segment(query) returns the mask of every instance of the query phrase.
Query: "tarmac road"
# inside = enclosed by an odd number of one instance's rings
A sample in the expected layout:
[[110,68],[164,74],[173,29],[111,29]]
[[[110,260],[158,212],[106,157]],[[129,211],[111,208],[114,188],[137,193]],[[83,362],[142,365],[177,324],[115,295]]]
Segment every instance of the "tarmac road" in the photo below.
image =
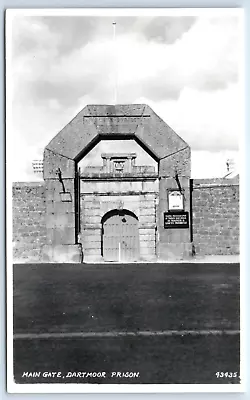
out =
[[[104,264],[100,265],[74,264],[58,264],[14,265],[14,370],[16,382],[21,383],[51,382],[76,383],[239,383],[239,264],[158,264]],[[67,377],[68,373],[95,372],[105,372],[105,377],[74,375]],[[139,376],[112,376],[112,372],[139,373]],[[61,376],[42,376],[47,371],[61,372]],[[40,376],[34,377],[22,374],[31,371],[41,372]],[[217,378],[216,373],[221,371],[235,374]]]

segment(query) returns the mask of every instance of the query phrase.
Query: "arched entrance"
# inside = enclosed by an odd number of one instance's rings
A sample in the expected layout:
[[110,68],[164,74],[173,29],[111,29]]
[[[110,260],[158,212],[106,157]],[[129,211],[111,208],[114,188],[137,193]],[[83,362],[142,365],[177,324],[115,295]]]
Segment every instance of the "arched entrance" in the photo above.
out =
[[121,262],[134,261],[138,260],[139,256],[139,239],[138,218],[131,212],[127,210],[113,210],[104,215],[102,222],[102,255],[105,261],[117,261]]
[[[98,196],[112,197],[112,209],[116,209],[117,198],[121,195],[138,197],[136,212],[140,220],[140,257],[146,259],[152,256],[157,248],[157,257],[162,260],[168,260],[173,254],[176,259],[190,254],[190,228],[168,230],[164,225],[164,213],[169,211],[168,196],[170,191],[177,188],[182,190],[186,199],[190,199],[190,175],[191,171],[190,148],[150,107],[144,104],[88,105],[73,118],[47,145],[44,152],[44,168],[43,175],[45,183],[46,209],[46,239],[47,243],[43,248],[43,259],[50,262],[56,262],[61,259],[63,254],[64,262],[80,262],[90,257],[95,261],[101,254],[101,230],[100,217],[109,209]],[[135,140],[158,164],[157,176],[153,177],[142,168],[135,169],[131,158],[125,166],[124,159],[113,159],[115,170],[110,169],[110,162],[107,158],[106,170],[97,171],[98,177],[88,178],[80,181],[77,169],[78,163],[102,140]],[[89,201],[83,219],[83,226],[80,225],[79,198],[81,193],[81,199],[86,196]],[[127,172],[130,167],[133,171],[124,180],[125,189],[121,191],[119,180],[121,174]],[[157,178],[159,183],[157,190],[158,198],[152,206],[147,207],[155,195],[155,183]],[[185,201],[185,211],[190,212],[190,203]],[[90,184],[87,194],[84,187],[88,179]],[[157,236],[152,233],[156,224]],[[107,181],[107,175],[113,174],[112,178]],[[137,254],[134,249],[131,253]]]

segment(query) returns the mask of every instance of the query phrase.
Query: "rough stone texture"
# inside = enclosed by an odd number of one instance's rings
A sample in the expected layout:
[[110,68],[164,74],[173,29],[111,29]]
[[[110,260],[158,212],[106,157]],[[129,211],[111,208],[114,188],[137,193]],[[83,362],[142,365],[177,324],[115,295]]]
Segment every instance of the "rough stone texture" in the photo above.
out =
[[[74,216],[72,212],[72,203],[62,203],[57,192],[41,183],[27,183],[13,183],[13,254],[14,262],[60,262],[80,262],[82,256],[81,251],[81,245],[62,244],[47,245],[62,240],[61,233],[65,232],[66,236],[65,240],[73,234]],[[94,223],[91,218],[86,222],[80,236],[80,241],[84,249],[88,249],[87,256],[84,261],[92,260],[101,261],[101,219],[105,213],[117,207],[121,199],[125,207],[136,214],[139,220],[140,255],[143,260],[155,260],[155,243],[156,245],[158,258],[162,260],[180,259],[189,256],[191,251],[190,230],[186,229],[164,230],[163,225],[163,213],[167,207],[167,191],[170,187],[175,188],[176,184],[175,179],[167,182],[163,178],[160,192],[161,202],[158,197],[158,192],[130,194],[110,195],[85,194],[82,198],[82,223],[85,217],[97,216]],[[237,180],[217,180],[194,180],[192,193],[193,213],[193,242],[197,256],[224,254],[239,254],[239,185]],[[182,178],[181,183],[185,191],[185,209],[189,210],[188,180]],[[51,199],[45,203],[45,194],[47,190]],[[157,231],[156,229],[155,214],[160,221]],[[68,230],[61,230],[61,225],[68,224]],[[48,218],[47,225],[48,230],[46,233],[46,218]],[[50,215],[54,215],[52,222]],[[54,228],[58,225],[58,229]]]
[[140,260],[151,260],[155,258],[156,252],[156,239],[155,235],[156,223],[156,197],[158,197],[159,183],[157,179],[148,182],[140,181],[132,181],[102,182],[81,179],[81,232],[79,236],[79,241],[82,245],[84,257],[83,260],[86,262],[102,260],[101,252],[102,224],[102,219],[107,212],[121,208],[133,212],[137,217],[139,221]]
[[183,139],[182,139],[155,113],[153,111],[149,106],[145,105],[145,107],[143,115],[150,115],[150,118],[142,118],[141,122],[136,132],[135,131],[135,136],[151,150],[153,154],[155,154],[158,159],[162,159],[188,146]]
[[107,177],[106,181],[91,181],[81,180],[81,193],[98,194],[102,193],[104,194],[111,195],[123,192],[130,193],[136,193],[141,191],[148,192],[153,192],[158,191],[158,185],[155,184],[156,180],[152,181],[143,181],[142,177],[140,181],[135,181],[132,176],[129,181],[124,181],[120,179],[115,181],[110,181]]
[[46,206],[46,221],[47,239],[46,243],[49,245],[57,245],[64,244],[66,245],[75,244],[75,200],[74,179],[63,179],[65,190],[66,192],[70,193],[71,201],[63,202],[62,199],[62,195],[63,189],[61,184],[58,179],[46,179],[45,184],[46,192],[45,190]]
[[[168,260],[173,259],[172,254],[175,254],[176,259],[181,259],[189,257],[191,253],[190,234],[190,228],[174,229],[164,229],[164,214],[168,209],[168,194],[169,190],[174,189],[178,189],[177,181],[173,178],[166,178],[160,180],[160,191],[159,195],[158,216],[157,214],[158,222],[158,245],[157,250],[158,258],[164,260]],[[190,200],[189,179],[184,177],[180,177],[179,179],[184,196],[184,206],[186,212],[187,210],[190,214]]]
[[159,166],[159,176],[163,178],[174,177],[176,173],[177,173],[179,177],[183,177],[190,178],[191,174],[191,154],[190,147],[186,145],[186,147],[179,151],[161,160]]
[[51,142],[47,145],[46,150],[50,150],[56,154],[59,154],[70,159],[74,160],[80,156],[82,150],[88,146],[90,147],[94,142],[98,142],[98,134],[95,126],[93,122],[90,118],[83,118],[89,114],[88,105],[68,124],[53,138]]
[[[166,179],[165,183],[160,182],[160,187],[168,185],[176,174],[181,178],[188,179],[190,175],[190,148],[173,130],[146,105],[88,105],[68,124],[58,133],[46,147],[44,154],[44,177],[47,186],[49,181],[54,194],[48,193],[47,201],[57,201],[58,193],[58,177],[57,172],[60,168],[63,180],[71,179],[71,187],[69,191],[72,198],[72,213],[74,212],[75,198],[74,180],[76,163],[96,144],[101,140],[107,138],[115,140],[120,139],[134,139],[144,147],[159,164],[159,178]],[[48,221],[47,232],[48,241],[52,246],[62,244],[68,245],[77,243],[77,226],[68,225],[69,216],[64,218],[61,205],[59,211],[50,212],[51,207],[47,208]],[[120,182],[116,180],[107,186],[105,181],[98,182],[96,193],[105,192],[110,195],[121,192],[126,184],[127,194],[133,194],[140,191],[140,182]],[[151,216],[142,215],[141,219],[150,223],[156,223],[160,233],[157,237],[161,244],[168,243],[176,243],[176,236],[181,244],[187,242],[187,233],[183,231],[174,234],[166,239],[166,235],[162,230],[161,219],[162,209],[157,211],[157,220]],[[143,191],[152,191],[152,182],[143,182]],[[94,224],[98,223],[99,216],[89,218],[88,224]],[[90,186],[89,194],[95,193]],[[161,255],[164,247],[159,246]]]
[[[18,188],[14,187],[14,241],[16,245],[15,256],[39,258],[41,246],[46,242],[43,255],[48,261],[58,260],[63,253],[64,262],[81,259],[81,243],[86,254],[96,261],[101,253],[101,238],[102,218],[109,210],[123,208],[133,212],[139,221],[140,255],[146,259],[157,256],[163,260],[187,258],[195,248],[197,254],[237,254],[239,250],[239,212],[238,185],[231,180],[194,182],[193,197],[193,248],[191,243],[192,233],[190,228],[178,229],[164,229],[163,216],[168,209],[168,190],[179,188],[178,180],[185,197],[185,211],[190,212],[190,147],[160,118],[146,104],[134,105],[88,105],[60,131],[44,149],[44,175],[45,185],[26,185]],[[142,176],[141,172],[134,170],[132,175],[123,180],[115,176],[94,176],[92,171],[89,177],[81,177],[81,184],[79,189],[76,178],[76,167],[79,160],[101,140],[106,138],[114,140],[126,139],[135,139],[159,164],[159,176]],[[78,231],[77,204],[78,195],[77,190],[81,192],[81,232]]]
[[42,256],[43,262],[50,263],[81,263],[82,261],[82,251],[80,243],[75,245],[53,245],[55,246],[47,245],[43,246],[42,251]]
[[159,160],[189,146],[161,119],[157,116],[149,106],[143,104],[135,105],[102,105],[98,106],[90,105],[86,106],[72,121],[63,128],[47,146],[46,149],[59,154],[73,160],[79,160],[81,153],[99,141],[101,136],[126,136],[130,137],[133,136],[144,144],[155,156]]
[[238,180],[214,179],[216,180],[194,180],[193,185],[193,241],[197,255],[214,255],[239,254],[239,185]]
[[75,161],[66,157],[62,155],[49,150],[50,149],[45,149],[44,154],[44,159],[43,166],[44,166],[43,173],[44,180],[53,179],[59,180],[58,179],[57,171],[59,167],[62,173],[62,177],[63,179],[74,178],[75,176]]
[[29,182],[23,183],[14,183],[12,188],[13,225],[13,258],[15,262],[36,262],[41,260],[41,251],[42,247],[46,242],[46,233],[45,212],[46,208],[45,199],[45,188],[43,183]]

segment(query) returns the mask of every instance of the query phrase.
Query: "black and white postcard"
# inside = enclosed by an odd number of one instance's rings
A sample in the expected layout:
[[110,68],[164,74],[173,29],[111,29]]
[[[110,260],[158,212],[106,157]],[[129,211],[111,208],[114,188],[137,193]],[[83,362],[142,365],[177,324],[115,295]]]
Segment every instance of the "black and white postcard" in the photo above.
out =
[[165,392],[239,392],[244,390],[244,341],[241,335],[245,319],[240,320],[244,299],[240,290],[240,282],[244,277],[244,252],[240,239],[240,199],[244,202],[240,182],[244,175],[244,159],[240,149],[244,140],[243,57],[243,10],[239,9],[32,9],[7,10],[6,15],[7,229],[7,309],[8,391],[12,393]]

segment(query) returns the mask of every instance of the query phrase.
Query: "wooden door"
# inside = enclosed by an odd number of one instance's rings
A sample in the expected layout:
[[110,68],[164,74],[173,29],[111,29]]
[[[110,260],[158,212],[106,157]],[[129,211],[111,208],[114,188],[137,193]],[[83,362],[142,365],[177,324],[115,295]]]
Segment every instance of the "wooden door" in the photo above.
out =
[[102,242],[103,244],[103,256],[105,261],[118,261],[122,262],[129,261],[137,261],[139,254],[139,240],[138,221],[136,217],[131,213],[127,211],[114,211],[113,213],[109,213],[108,218],[104,219],[102,232],[103,234]]

